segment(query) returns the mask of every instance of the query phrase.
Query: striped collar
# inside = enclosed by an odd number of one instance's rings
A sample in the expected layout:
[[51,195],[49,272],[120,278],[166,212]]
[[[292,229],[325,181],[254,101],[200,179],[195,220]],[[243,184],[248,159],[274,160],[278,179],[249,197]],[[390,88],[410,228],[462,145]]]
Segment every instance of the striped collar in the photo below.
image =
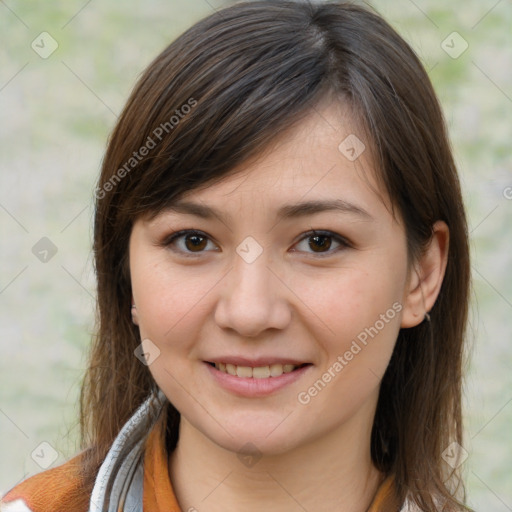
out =
[[[123,428],[111,449],[99,473],[91,499],[91,506],[89,512],[100,512],[104,510],[116,512],[124,505],[124,510],[141,510],[155,512],[182,512],[177,501],[168,473],[168,455],[165,448],[165,419],[161,414],[158,418],[158,409],[166,399],[161,390],[158,395],[147,400]],[[398,512],[400,508],[394,490],[394,480],[389,476],[379,487],[368,512]],[[154,427],[145,431],[149,433],[145,439],[140,440],[140,423],[149,415]],[[145,446],[143,464],[141,464],[141,450]],[[124,460],[119,464],[115,461],[122,456]],[[110,498],[107,500],[107,493],[110,488]]]
[[[168,458],[165,439],[166,427],[166,419],[163,410],[167,400],[161,391],[146,400],[123,427],[111,447],[97,475],[92,493],[83,488],[81,477],[81,454],[61,465],[33,476],[14,487],[0,501],[0,512],[43,512],[69,510],[84,512],[183,512],[180,508],[169,477]],[[398,512],[400,508],[396,500],[393,479],[389,477],[381,484],[367,512]],[[404,507],[401,512],[411,512],[411,508]]]

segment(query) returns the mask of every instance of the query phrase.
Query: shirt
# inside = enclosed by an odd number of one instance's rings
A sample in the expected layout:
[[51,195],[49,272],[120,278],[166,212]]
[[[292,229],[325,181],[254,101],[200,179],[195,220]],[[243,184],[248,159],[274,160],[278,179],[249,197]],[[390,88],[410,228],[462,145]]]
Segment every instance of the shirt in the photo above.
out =
[[[154,402],[155,397],[150,397],[139,409],[123,428],[113,444],[98,473],[93,491],[89,494],[84,492],[79,475],[80,463],[80,454],[60,466],[42,472],[27,479],[10,490],[0,501],[0,512],[94,512],[106,510],[110,512],[126,511],[135,512],[182,512],[173,489],[168,470],[168,455],[165,445],[165,419],[163,414],[156,417],[152,427],[141,440],[136,441],[144,424],[141,420],[151,414],[149,405]],[[400,508],[394,493],[393,477],[389,477],[380,485],[368,512],[398,512]],[[142,448],[140,461],[137,463],[138,448]],[[165,399],[160,391],[157,400]]]

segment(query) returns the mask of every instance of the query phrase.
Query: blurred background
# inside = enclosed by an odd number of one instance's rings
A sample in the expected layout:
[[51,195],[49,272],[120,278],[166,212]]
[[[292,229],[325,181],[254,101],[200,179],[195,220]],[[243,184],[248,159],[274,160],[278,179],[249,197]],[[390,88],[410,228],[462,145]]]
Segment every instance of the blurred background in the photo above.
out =
[[[108,136],[139,74],[168,43],[196,21],[228,3],[217,0],[156,0],[116,2],[112,0],[55,0],[51,2],[0,0],[0,350],[0,495],[24,478],[65,461],[78,450],[77,401],[93,324],[95,285],[91,256],[92,200],[94,187]],[[375,0],[369,4],[384,16],[415,49],[428,71],[443,105],[459,167],[471,230],[474,286],[469,336],[473,349],[465,389],[466,450],[469,456],[463,465],[471,507],[488,512],[512,511],[512,271],[512,155],[512,4],[510,0]]]

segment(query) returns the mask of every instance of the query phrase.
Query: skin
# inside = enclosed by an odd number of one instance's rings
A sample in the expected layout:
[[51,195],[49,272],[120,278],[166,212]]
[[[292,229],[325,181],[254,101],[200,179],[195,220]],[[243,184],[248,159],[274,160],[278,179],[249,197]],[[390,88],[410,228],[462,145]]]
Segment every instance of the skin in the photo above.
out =
[[[208,219],[168,210],[151,219],[137,219],[130,238],[130,267],[134,304],[133,321],[140,327],[141,339],[150,339],[160,352],[149,368],[155,381],[181,414],[179,442],[169,459],[171,481],[182,510],[219,511],[290,511],[309,510],[365,512],[383,478],[371,462],[370,437],[381,379],[387,367],[400,328],[419,324],[435,302],[443,278],[448,248],[448,229],[442,221],[435,224],[433,238],[422,259],[408,266],[405,231],[400,219],[393,218],[386,193],[378,183],[368,149],[352,163],[337,148],[351,132],[365,138],[340,105],[324,105],[278,139],[269,151],[237,168],[219,183],[187,193],[183,199],[214,207],[226,217]],[[215,361],[220,354],[289,356],[312,364],[300,379],[271,395],[259,398],[238,397],[216,384],[203,361]],[[358,335],[381,319],[395,303],[395,314],[373,338],[306,404],[298,402],[298,394],[308,390],[347,351]],[[368,216],[352,212],[326,211],[278,221],[275,211],[285,204],[341,198],[365,210]],[[168,236],[182,229],[198,229],[208,237],[199,251],[183,237],[166,247]],[[263,252],[250,264],[235,251],[248,235],[256,240]],[[349,245],[340,245],[333,236],[330,247],[313,244],[311,229],[333,232],[348,240]],[[256,447],[259,460],[249,467],[237,455],[249,452],[247,442]]]

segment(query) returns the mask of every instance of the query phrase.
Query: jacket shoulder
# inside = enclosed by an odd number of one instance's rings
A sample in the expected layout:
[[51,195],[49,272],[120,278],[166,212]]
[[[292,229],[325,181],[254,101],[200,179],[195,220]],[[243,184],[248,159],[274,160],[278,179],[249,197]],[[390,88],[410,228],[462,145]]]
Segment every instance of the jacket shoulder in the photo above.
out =
[[79,454],[60,466],[47,470],[28,478],[14,487],[4,496],[0,499],[0,512],[68,512],[72,510],[78,512],[87,512],[89,508],[90,494],[83,486],[80,470],[81,455]]

